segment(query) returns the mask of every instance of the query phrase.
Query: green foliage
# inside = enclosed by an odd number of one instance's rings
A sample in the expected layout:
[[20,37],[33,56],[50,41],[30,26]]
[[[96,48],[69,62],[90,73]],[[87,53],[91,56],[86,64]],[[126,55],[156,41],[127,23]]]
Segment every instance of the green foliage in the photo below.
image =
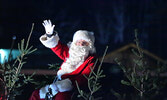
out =
[[[55,78],[55,76],[44,75],[44,79],[46,80],[41,81],[40,79],[40,82],[34,82],[34,83],[36,87],[34,88],[38,89],[41,88],[46,85],[49,84],[51,84]],[[60,65],[58,64],[47,64],[49,65],[49,69],[52,70],[56,71],[55,72],[56,74],[56,72],[60,67]]]
[[60,68],[60,65],[58,64],[47,64],[49,65],[49,69],[56,71]]
[[[134,89],[138,91],[137,93],[139,97],[138,99],[137,98],[137,97],[134,99],[138,100],[146,100],[148,99],[155,98],[153,97],[160,93],[159,90],[166,86],[167,80],[163,80],[161,76],[160,78],[160,74],[164,71],[166,71],[166,65],[161,66],[159,65],[157,69],[151,70],[151,68],[152,66],[147,65],[147,63],[144,59],[144,54],[140,47],[139,42],[137,35],[137,31],[135,29],[135,42],[137,46],[137,51],[133,49],[132,50],[133,53],[136,57],[136,59],[133,59],[134,65],[132,66],[126,66],[122,65],[122,63],[117,59],[115,59],[115,60],[119,66],[120,66],[124,73],[124,74],[128,80],[127,81],[123,80],[121,80],[121,83],[128,86],[132,86]],[[133,96],[134,98],[134,95]]]
[[[4,95],[5,97],[3,99],[7,98],[9,100],[14,100],[16,95],[20,95],[22,91],[20,89],[21,87],[29,82],[33,82],[32,76],[33,77],[35,73],[34,72],[31,76],[27,76],[21,73],[21,70],[23,66],[26,62],[25,60],[27,59],[26,56],[32,53],[38,49],[33,49],[33,46],[30,46],[29,48],[29,42],[32,32],[34,24],[33,24],[30,34],[27,41],[26,42],[25,44],[25,39],[21,40],[21,43],[18,43],[18,48],[20,52],[20,54],[14,62],[15,63],[11,64],[10,63],[9,61],[3,64],[1,64],[1,69],[0,71],[2,72],[2,76],[5,88]],[[23,81],[19,80],[22,79]]]
[[[99,81],[99,80],[104,77],[106,76],[102,74],[103,72],[102,68],[101,70],[102,63],[104,59],[104,57],[106,54],[108,47],[107,47],[103,55],[103,57],[99,66],[98,67],[97,72],[93,72],[95,71],[92,69],[90,70],[92,70],[88,77],[84,75],[85,77],[88,81],[88,86],[89,92],[87,92],[83,90],[79,89],[81,88],[79,87],[77,81],[76,83],[79,94],[78,97],[81,97],[86,100],[97,100],[102,98],[100,97],[95,97],[95,95],[94,95],[101,87],[101,85]],[[98,61],[97,59],[96,61],[93,68],[95,67]]]

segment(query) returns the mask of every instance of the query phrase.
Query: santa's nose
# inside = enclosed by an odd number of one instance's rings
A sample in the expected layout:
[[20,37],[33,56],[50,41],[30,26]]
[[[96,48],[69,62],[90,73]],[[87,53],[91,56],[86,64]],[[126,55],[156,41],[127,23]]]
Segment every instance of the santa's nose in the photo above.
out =
[[84,43],[82,42],[81,41],[80,46],[84,46]]

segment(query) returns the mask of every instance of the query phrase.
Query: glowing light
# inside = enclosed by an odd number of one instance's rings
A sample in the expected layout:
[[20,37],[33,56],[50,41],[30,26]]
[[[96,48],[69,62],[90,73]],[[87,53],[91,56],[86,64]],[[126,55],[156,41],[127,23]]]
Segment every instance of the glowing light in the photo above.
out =
[[[0,62],[1,64],[8,60],[9,54],[10,53],[10,49],[0,49]],[[19,50],[15,49],[13,49],[11,54],[12,56],[11,55],[11,60],[13,60],[17,58],[17,56],[21,55],[20,54]]]

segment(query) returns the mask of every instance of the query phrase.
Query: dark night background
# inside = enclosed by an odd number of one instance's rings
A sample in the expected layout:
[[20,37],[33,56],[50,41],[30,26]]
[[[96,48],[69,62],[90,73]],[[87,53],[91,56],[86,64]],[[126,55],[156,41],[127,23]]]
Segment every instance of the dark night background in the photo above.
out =
[[[25,0],[0,0],[0,48],[10,48],[12,39],[14,35],[18,38],[17,39],[16,43],[22,39],[27,37],[30,31],[32,23],[35,23],[35,25],[32,37],[31,43],[40,50],[45,48],[39,41],[39,37],[44,33],[44,29],[41,23],[46,19],[50,19],[56,26],[55,30],[57,30],[59,34],[62,41],[66,43],[72,40],[73,33],[79,29],[84,29],[95,32],[96,40],[96,47],[102,49],[100,50],[98,49],[99,54],[101,54],[100,52],[104,51],[105,46],[108,45],[111,51],[129,43],[134,41],[134,29],[138,29],[139,36],[142,46],[142,48],[146,49],[160,57],[166,60],[167,56],[167,48],[165,45],[167,42],[167,17],[167,1],[165,0]],[[14,46],[17,48],[17,45]]]
[[[138,34],[139,38],[142,48],[143,48],[165,60],[167,59],[167,46],[165,45],[167,42],[167,0],[0,0],[0,49],[4,48],[8,49],[11,47],[12,37],[16,36],[17,38],[15,42],[14,48],[17,48],[17,44],[22,38],[27,38],[31,29],[32,23],[35,24],[32,36],[30,42],[35,48],[39,48],[35,54],[33,54],[38,56],[29,57],[29,66],[35,69],[40,67],[38,66],[47,66],[48,63],[55,63],[54,57],[56,59],[58,58],[49,50],[42,45],[39,40],[40,36],[45,33],[44,28],[41,23],[46,19],[50,19],[55,26],[55,30],[59,33],[60,38],[62,42],[66,43],[72,40],[73,34],[76,31],[80,29],[84,29],[95,32],[97,53],[100,57],[108,44],[109,48],[108,53],[127,44],[134,42],[134,30],[138,28]],[[58,60],[55,62],[59,62]]]

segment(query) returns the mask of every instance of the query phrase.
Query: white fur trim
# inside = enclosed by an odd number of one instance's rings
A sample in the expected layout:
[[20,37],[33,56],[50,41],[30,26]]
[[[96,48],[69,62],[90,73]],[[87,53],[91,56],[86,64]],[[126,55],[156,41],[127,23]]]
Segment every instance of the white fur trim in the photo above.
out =
[[50,48],[56,47],[57,43],[58,45],[59,37],[57,33],[55,36],[50,37],[50,38],[45,35],[47,34],[45,34],[41,36],[40,39],[40,40],[45,47]]
[[58,70],[57,75],[59,80],[60,79],[61,81],[61,76],[66,73],[68,73],[62,70]]
[[57,87],[59,92],[71,91],[73,88],[71,80],[67,79],[63,79],[65,80],[58,81],[55,83]]
[[84,30],[80,30],[76,32],[75,33],[73,37],[73,40],[74,44],[77,40],[81,40],[81,39],[86,41],[94,43],[95,41],[94,33],[92,32],[91,32]]

